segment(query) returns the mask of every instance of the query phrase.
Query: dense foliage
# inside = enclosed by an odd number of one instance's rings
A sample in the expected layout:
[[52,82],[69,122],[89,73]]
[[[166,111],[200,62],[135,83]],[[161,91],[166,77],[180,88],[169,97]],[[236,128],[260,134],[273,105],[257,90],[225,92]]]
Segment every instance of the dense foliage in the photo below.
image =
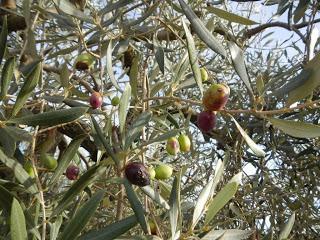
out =
[[176,0],[125,0],[97,1],[75,0],[29,1],[1,0],[0,62],[1,66],[0,109],[0,239],[61,239],[317,239],[320,234],[320,189],[318,177],[320,173],[320,100],[319,3],[315,0],[265,0],[196,1]]

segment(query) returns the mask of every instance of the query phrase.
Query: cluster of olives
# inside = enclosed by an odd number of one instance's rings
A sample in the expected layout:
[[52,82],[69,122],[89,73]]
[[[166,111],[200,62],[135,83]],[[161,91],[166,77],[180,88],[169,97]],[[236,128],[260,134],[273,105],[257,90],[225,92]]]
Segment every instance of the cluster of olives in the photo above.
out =
[[173,155],[175,155],[181,151],[182,152],[190,152],[191,142],[188,136],[184,134],[181,134],[178,138],[178,140],[176,137],[172,137],[167,140],[166,149],[168,154]]
[[173,170],[169,165],[163,164],[156,166],[155,168],[151,167],[147,168],[143,163],[137,162],[131,162],[125,166],[125,175],[129,182],[133,184],[141,187],[145,186],[150,185],[150,180],[158,179],[159,180],[164,180],[168,179],[172,176]]
[[204,94],[202,101],[202,103],[204,107],[204,111],[203,111],[198,115],[197,120],[197,124],[199,128],[201,131],[206,133],[211,131],[215,128],[216,124],[216,111],[219,111],[223,109],[227,102],[230,93],[230,89],[227,85],[222,83],[223,84],[214,84],[210,86]]
[[[80,71],[85,71],[90,69],[93,65],[95,61],[95,57],[88,53],[82,53],[84,54],[80,54],[76,59],[74,65],[75,69],[79,70]],[[99,108],[102,106],[103,100],[101,93],[97,92],[93,92],[90,97],[89,101],[92,108],[95,109]],[[112,106],[117,106],[120,102],[120,100],[118,96],[115,96],[111,101]]]

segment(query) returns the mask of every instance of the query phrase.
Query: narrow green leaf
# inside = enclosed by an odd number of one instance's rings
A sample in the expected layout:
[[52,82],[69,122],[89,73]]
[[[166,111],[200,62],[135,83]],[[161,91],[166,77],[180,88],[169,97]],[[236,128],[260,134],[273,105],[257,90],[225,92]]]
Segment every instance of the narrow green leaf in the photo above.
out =
[[42,70],[42,64],[40,63],[39,62],[29,74],[26,78],[22,87],[19,93],[18,94],[15,104],[12,111],[12,116],[15,116],[21,109],[31,94],[32,94],[40,79],[41,74]]
[[37,194],[38,192],[37,186],[36,185],[32,178],[30,178],[29,174],[26,172],[21,164],[15,160],[8,157],[7,157],[1,149],[0,147],[0,161],[4,163],[8,168],[12,169],[16,178],[18,181],[19,182],[25,186],[26,190],[32,194]]
[[291,136],[301,138],[315,138],[320,136],[320,126],[308,123],[301,122],[289,120],[285,120],[273,118],[268,118],[268,119],[272,124],[275,127],[279,129],[285,133]]
[[93,166],[82,175],[68,190],[63,196],[63,197],[59,202],[56,208],[53,210],[52,215],[53,216],[60,214],[64,209],[68,207],[68,206],[74,198],[84,190],[88,185],[92,183],[97,179],[105,172],[106,168],[105,166]]
[[82,116],[87,112],[88,108],[89,107],[71,107],[73,108],[59,110],[48,112],[31,115],[26,116],[19,118],[10,119],[8,122],[10,123],[23,124],[31,126],[53,126],[69,122],[76,120]]
[[28,27],[30,24],[30,18],[31,8],[30,10],[31,6],[31,1],[29,0],[24,0],[22,4],[23,11],[23,15],[25,19],[25,21]]
[[[320,79],[320,68],[319,70],[320,63],[315,71],[313,68],[311,71],[306,70],[306,71],[302,70],[301,74],[303,74],[307,71],[307,78],[303,79],[306,81],[301,82],[299,86],[289,92],[288,98],[286,103],[288,107],[289,106],[294,103],[305,98],[306,97],[312,95],[313,91],[320,85],[319,77]],[[319,55],[316,56],[319,57]],[[301,76],[300,73],[299,76]]]
[[16,57],[12,57],[8,59],[4,65],[1,76],[1,87],[0,100],[3,100],[6,95],[10,85],[10,83],[12,80],[14,76],[14,71],[16,63],[15,58]]
[[170,138],[171,137],[178,136],[176,135],[182,131],[179,129],[174,129],[172,130],[171,130],[155,138],[149,140],[147,144],[146,145],[152,144],[152,143],[164,141]]
[[214,178],[210,180],[207,184],[203,189],[200,194],[195,206],[193,216],[191,228],[192,231],[196,225],[199,221],[205,212],[205,208],[208,202],[211,201],[214,192],[216,187],[222,176],[224,171],[224,164],[225,163],[220,160],[219,160],[216,167],[215,174]]
[[106,240],[106,239],[110,240],[114,239],[130,230],[132,228],[138,223],[137,219],[135,215],[134,215],[117,222],[116,222],[105,227],[99,230],[94,230],[80,237],[80,240]]
[[122,92],[122,90],[118,84],[113,71],[112,62],[112,42],[110,39],[108,46],[106,56],[106,64],[107,72],[110,78],[111,82],[116,89],[121,92]]
[[62,66],[60,74],[60,83],[63,88],[67,89],[69,86],[70,71],[69,70],[66,63],[65,62]]
[[163,89],[166,83],[164,82],[159,82],[155,83],[155,84],[151,86],[150,95],[150,97],[154,97],[159,91]]
[[61,225],[62,225],[63,219],[62,215],[59,215],[54,223],[49,223],[50,225],[50,240],[56,240],[58,236]]
[[155,58],[162,73],[163,75],[165,72],[165,59],[164,52],[163,48],[158,46],[157,48],[156,46]]
[[20,128],[13,126],[6,126],[2,128],[6,133],[16,141],[25,141],[30,142],[32,139],[32,137],[30,133]]
[[7,214],[10,213],[11,209],[12,203],[14,196],[11,192],[7,190],[4,186],[0,185],[0,208],[6,212]]
[[137,92],[139,79],[140,71],[139,72],[140,66],[140,55],[137,53],[135,53],[135,55],[133,58],[131,68],[130,66],[129,77],[130,81],[131,91],[133,97],[136,98],[138,93]]
[[169,217],[171,229],[171,233],[172,239],[176,239],[175,237],[176,235],[179,223],[178,224],[180,209],[180,184],[181,178],[180,180],[181,175],[181,171],[178,177],[177,176],[175,177],[173,182],[170,196],[169,201],[170,210],[169,211]]
[[278,3],[277,15],[280,16],[289,8],[291,1],[285,0],[279,0],[277,1]]
[[222,9],[216,8],[212,6],[208,6],[210,7],[207,7],[207,10],[212,13],[216,15],[221,18],[222,18],[231,22],[233,22],[245,25],[251,25],[258,24],[258,23],[247,18],[231,13]]
[[228,44],[231,55],[232,60],[235,70],[238,74],[239,76],[246,86],[251,96],[254,96],[251,86],[247,72],[242,49],[239,48],[236,43],[230,41]]
[[196,49],[193,37],[190,32],[184,21],[182,20],[183,25],[186,35],[189,60],[193,74],[193,75],[198,86],[202,97],[203,94],[203,90],[201,74],[196,53]]
[[8,157],[13,157],[14,154],[16,149],[16,142],[7,132],[5,126],[4,128],[0,128],[0,142],[3,149],[3,150]]
[[138,19],[131,21],[125,25],[127,26],[125,27],[131,27],[137,25],[141,23],[154,13],[160,3],[161,2],[156,2],[152,5],[149,5],[145,12],[142,14],[141,15]]
[[14,240],[27,240],[27,234],[25,218],[23,211],[18,201],[14,198],[12,203],[10,221],[10,231],[11,239]]
[[91,116],[91,119],[93,123],[94,127],[95,130],[100,141],[103,145],[108,155],[111,156],[112,160],[114,161],[117,166],[120,162],[116,155],[115,156],[114,152],[108,143],[104,135],[103,134],[101,129],[99,125],[96,120],[95,120],[93,116]]
[[109,12],[114,11],[112,10],[118,9],[127,5],[132,2],[134,1],[132,0],[118,0],[120,1],[108,3],[102,10],[100,10],[99,14],[104,15]]
[[152,114],[151,112],[143,112],[143,113],[138,116],[138,117],[133,123],[130,127],[127,134],[125,144],[125,150],[129,148],[134,140],[137,138],[138,138],[142,131],[143,127],[145,127],[149,122],[151,120]]
[[69,165],[71,161],[74,157],[78,151],[79,148],[84,139],[88,137],[86,136],[79,136],[81,137],[74,138],[65,150],[61,156],[58,161],[58,167],[56,168],[54,173],[51,179],[50,180],[50,184],[51,186],[55,184],[59,179],[59,178],[65,171]]
[[188,52],[185,52],[179,63],[175,66],[173,81],[173,86],[172,86],[174,90],[178,87],[180,82],[186,71],[188,67],[188,63],[190,63],[186,60],[188,60]]
[[1,65],[3,57],[5,53],[7,46],[7,40],[8,30],[7,19],[7,15],[5,15],[4,17],[3,15],[3,20],[2,25],[0,37],[0,65]]
[[125,179],[124,184],[129,202],[130,202],[131,207],[135,214],[137,219],[140,224],[141,227],[145,233],[148,233],[148,227],[144,213],[145,211],[143,207],[132,186],[127,179]]
[[224,48],[218,41],[205,26],[193,11],[183,0],[179,0],[180,5],[183,11],[190,22],[192,26],[194,31],[203,42],[207,44],[207,46],[217,53],[224,57],[228,56]]
[[124,91],[122,95],[120,100],[119,111],[119,121],[120,129],[121,133],[123,133],[125,128],[126,118],[129,107],[131,95],[131,86],[128,84],[127,83]]
[[246,142],[250,148],[255,154],[255,155],[259,157],[263,157],[265,156],[265,152],[255,143],[243,129],[235,119],[231,116],[231,117],[239,131]]
[[293,213],[290,217],[288,221],[285,225],[281,231],[279,236],[279,240],[284,240],[288,239],[290,233],[294,224],[295,220],[295,213]]
[[160,194],[158,191],[156,191],[149,186],[144,186],[146,187],[142,187],[141,190],[155,202],[159,205],[163,207],[168,210],[170,209],[170,207],[168,203],[166,201]]
[[75,17],[81,20],[91,23],[93,23],[93,22],[90,17],[83,12],[76,8],[70,1],[66,0],[53,0],[53,1],[59,9],[65,13]]
[[103,198],[105,191],[100,191],[96,193],[84,204],[81,207],[70,221],[65,227],[62,233],[59,237],[58,239],[60,240],[69,239],[75,239],[80,233],[94,214]]
[[300,19],[304,16],[310,2],[310,0],[300,0],[298,5],[295,10],[293,14],[294,16],[294,23],[298,23]]
[[247,239],[255,232],[251,230],[227,229],[228,230],[216,230],[214,229],[208,233],[203,237],[202,236],[201,240],[216,240],[220,239],[227,240],[238,240]]
[[215,216],[234,196],[236,192],[241,181],[242,175],[241,171],[240,173],[236,174],[216,195],[211,202],[208,207],[207,213],[204,224],[208,225],[210,222]]

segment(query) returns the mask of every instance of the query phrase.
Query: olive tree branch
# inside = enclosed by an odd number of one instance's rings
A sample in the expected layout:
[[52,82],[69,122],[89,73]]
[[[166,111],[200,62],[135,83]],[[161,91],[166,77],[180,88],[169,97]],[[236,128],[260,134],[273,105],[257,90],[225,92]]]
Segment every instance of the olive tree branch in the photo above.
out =
[[[277,115],[307,108],[311,108],[313,109],[320,108],[320,100],[314,100],[316,101],[309,102],[302,104],[300,104],[294,107],[287,107],[279,109],[273,110],[268,110],[264,111],[252,109],[235,109],[237,110],[227,109],[221,110],[220,112],[224,113],[235,114],[241,114],[241,113],[261,116],[266,115]],[[198,106],[202,106],[202,102],[194,100],[187,99],[183,99],[178,97],[170,96],[166,97],[154,97],[143,99],[143,101],[144,101],[166,100],[181,103],[179,102],[184,102],[190,105]]]

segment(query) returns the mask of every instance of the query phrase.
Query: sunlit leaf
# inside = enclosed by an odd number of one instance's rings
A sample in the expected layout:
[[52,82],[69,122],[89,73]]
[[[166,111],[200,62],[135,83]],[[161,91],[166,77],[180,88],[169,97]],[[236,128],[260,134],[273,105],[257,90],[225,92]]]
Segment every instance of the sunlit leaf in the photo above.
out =
[[11,210],[10,223],[10,231],[11,239],[16,240],[26,240],[28,239],[27,234],[25,217],[22,209],[18,201],[14,198],[13,199]]
[[217,239],[226,240],[237,240],[248,239],[254,232],[255,231],[247,230],[232,229],[222,230],[216,230],[214,229],[201,238],[201,240],[219,240]]
[[207,203],[211,200],[216,187],[218,183],[221,178],[224,171],[224,163],[220,160],[219,160],[216,167],[214,179],[213,177],[202,190],[196,203],[193,214],[192,223],[191,229],[193,230],[196,225],[205,212]]
[[288,239],[290,233],[293,227],[295,220],[295,213],[293,213],[290,217],[288,221],[282,229],[279,235],[279,240],[283,240]]
[[231,117],[239,131],[250,148],[258,157],[263,157],[265,156],[265,152],[255,143],[243,129],[236,120],[232,117]]
[[123,134],[125,128],[126,118],[130,103],[131,93],[131,86],[128,84],[127,84],[123,93],[120,100],[119,111],[119,120],[120,130]]
[[149,186],[144,186],[146,187],[142,187],[141,190],[155,202],[166,209],[169,210],[170,208],[169,204],[166,201],[160,194],[160,193]]
[[201,95],[203,94],[203,90],[201,74],[198,62],[197,53],[193,37],[190,32],[184,21],[182,20],[183,25],[186,35],[188,51],[189,60],[193,74],[195,80],[199,88]]
[[12,57],[8,59],[4,65],[1,76],[1,85],[0,100],[4,99],[4,98],[7,94],[11,81],[13,80],[15,67],[16,64],[15,57]]
[[181,171],[179,175],[175,177],[173,182],[170,196],[169,201],[170,210],[169,211],[169,217],[171,229],[171,233],[172,239],[176,239],[172,236],[175,236],[177,232],[179,225],[178,218],[179,220],[180,207],[181,209],[180,202],[180,187],[181,175]]
[[106,57],[106,66],[107,72],[113,85],[118,91],[122,92],[122,90],[118,84],[118,83],[116,79],[113,71],[112,62],[112,41],[110,40],[108,45]]
[[229,21],[234,22],[245,25],[251,25],[258,24],[258,23],[247,18],[231,13],[222,9],[216,8],[212,6],[207,7],[207,9],[209,12],[213,13],[219,17],[225,19]]
[[185,0],[179,0],[180,5],[183,11],[190,22],[194,31],[199,37],[202,41],[206,43],[208,47],[212,49],[215,52],[219,54],[224,57],[228,56],[224,48],[205,26],[193,11],[184,1]]
[[81,20],[88,22],[92,22],[91,18],[83,12],[77,9],[70,1],[64,0],[53,0],[53,1],[59,9],[65,13],[73,16]]
[[204,224],[208,225],[210,222],[216,215],[234,196],[236,192],[241,181],[242,176],[242,172],[240,172],[231,179],[217,194],[212,200],[209,205],[208,208]]
[[279,129],[285,133],[291,136],[301,138],[312,138],[319,137],[320,135],[320,126],[318,125],[296,121],[289,120],[285,120],[273,118],[268,118],[268,119],[272,124],[275,127]]
[[246,86],[250,94],[253,95],[252,87],[251,86],[247,72],[245,63],[244,58],[243,51],[238,47],[236,43],[232,42],[228,42],[228,44],[230,51],[233,64],[235,69],[239,76]]

